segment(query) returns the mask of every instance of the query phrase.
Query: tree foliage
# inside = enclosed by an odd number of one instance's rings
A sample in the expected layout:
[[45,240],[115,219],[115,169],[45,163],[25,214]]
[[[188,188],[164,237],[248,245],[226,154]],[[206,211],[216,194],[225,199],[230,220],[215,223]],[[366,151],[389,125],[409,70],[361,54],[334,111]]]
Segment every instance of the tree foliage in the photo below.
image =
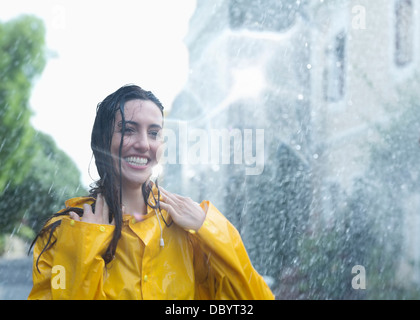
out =
[[29,104],[33,83],[41,74],[46,64],[45,29],[43,21],[33,16],[22,16],[5,23],[0,23],[0,157],[0,233],[11,232],[23,222],[33,228],[38,229],[45,219],[63,205],[64,200],[69,197],[84,194],[85,190],[80,187],[80,173],[74,163],[63,151],[59,150],[51,137],[35,130],[30,124],[31,110]]
[[23,222],[32,228],[38,230],[46,219],[59,208],[64,207],[64,201],[72,196],[83,195],[87,192],[80,185],[80,174],[77,168],[70,158],[62,151],[57,148],[51,137],[38,131],[35,137],[37,143],[33,148],[33,153],[29,163],[30,167],[22,182],[18,184],[9,184],[0,197],[0,230],[12,232],[17,223]]
[[10,182],[20,183],[30,167],[27,160],[28,152],[33,144],[33,136],[34,132],[30,125],[29,121],[31,114],[29,107],[29,101],[33,80],[41,74],[46,62],[45,53],[45,28],[41,20],[31,16],[24,16],[0,25],[0,152],[0,191]]

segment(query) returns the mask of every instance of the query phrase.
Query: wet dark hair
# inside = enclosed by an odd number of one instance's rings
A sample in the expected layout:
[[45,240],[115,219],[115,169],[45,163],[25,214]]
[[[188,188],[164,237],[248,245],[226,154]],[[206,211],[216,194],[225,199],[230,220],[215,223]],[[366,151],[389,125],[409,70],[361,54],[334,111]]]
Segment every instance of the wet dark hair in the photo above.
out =
[[[103,256],[106,265],[113,259],[121,233],[123,221],[122,218],[122,186],[121,163],[121,153],[126,126],[124,112],[124,106],[127,101],[136,100],[138,99],[155,103],[163,115],[163,105],[155,96],[151,91],[147,91],[136,85],[125,85],[107,97],[97,105],[96,116],[91,135],[91,147],[99,176],[99,180],[94,183],[91,187],[89,196],[96,202],[97,195],[102,194],[109,208],[109,224],[114,218],[115,226],[113,237]],[[55,244],[56,240],[52,241],[53,232],[61,223],[61,219],[49,224],[48,223],[52,218],[67,215],[72,211],[76,212],[79,216],[83,216],[83,209],[79,208],[71,207],[55,214],[49,218],[30,246],[29,252],[38,239],[49,232],[47,242],[40,254],[37,260],[37,270],[40,256]],[[122,118],[121,139],[119,149],[118,165],[118,170],[115,168],[114,161],[110,151],[116,116],[117,112],[120,112]],[[152,183],[149,181],[142,185],[142,192],[146,205],[156,209],[159,207],[159,201],[155,201],[153,205],[148,201],[150,193],[152,189]],[[95,210],[95,202],[91,207]]]

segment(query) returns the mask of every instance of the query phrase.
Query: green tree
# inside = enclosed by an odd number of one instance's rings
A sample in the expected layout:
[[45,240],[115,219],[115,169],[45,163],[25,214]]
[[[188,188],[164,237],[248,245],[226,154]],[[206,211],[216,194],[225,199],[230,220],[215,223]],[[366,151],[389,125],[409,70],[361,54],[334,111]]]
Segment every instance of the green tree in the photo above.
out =
[[12,232],[23,223],[35,230],[39,229],[47,218],[64,206],[64,201],[69,198],[76,196],[86,195],[86,190],[80,185],[80,173],[78,169],[72,161],[63,151],[59,150],[51,137],[38,131],[35,136],[36,143],[32,148],[33,154],[30,161],[30,167],[22,182],[18,184],[9,184],[0,197],[0,229],[4,232]]
[[29,168],[27,150],[33,143],[33,131],[29,122],[31,114],[29,107],[29,101],[32,83],[36,77],[40,75],[46,63],[45,50],[45,28],[42,21],[32,16],[23,16],[0,25],[0,146],[0,193],[10,181],[18,183],[22,180]]
[[[23,229],[28,230],[28,226],[33,229],[38,230],[48,216],[62,208],[66,199],[75,196],[87,194],[80,184],[80,173],[74,163],[63,151],[59,150],[51,137],[35,130],[30,123],[31,111],[29,107],[29,101],[34,80],[42,73],[46,63],[45,36],[45,28],[43,22],[34,16],[22,16],[6,23],[0,23],[0,157],[0,234],[18,232]],[[26,236],[30,238],[31,232],[25,232]]]

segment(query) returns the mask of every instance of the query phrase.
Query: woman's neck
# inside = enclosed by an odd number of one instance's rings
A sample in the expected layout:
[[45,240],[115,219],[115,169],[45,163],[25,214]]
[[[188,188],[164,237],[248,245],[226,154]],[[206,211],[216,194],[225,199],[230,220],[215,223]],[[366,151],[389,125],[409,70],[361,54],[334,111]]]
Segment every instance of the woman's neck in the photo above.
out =
[[140,188],[123,188],[122,197],[122,203],[125,208],[125,213],[130,214],[132,214],[137,213],[146,215],[146,203],[145,203],[142,191],[142,187],[140,185]]

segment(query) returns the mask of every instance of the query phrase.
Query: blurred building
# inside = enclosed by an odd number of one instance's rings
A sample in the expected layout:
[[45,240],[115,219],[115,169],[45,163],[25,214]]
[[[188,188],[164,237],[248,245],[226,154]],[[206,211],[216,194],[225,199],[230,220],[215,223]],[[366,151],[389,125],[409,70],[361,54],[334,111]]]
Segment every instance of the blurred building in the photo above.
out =
[[[419,3],[409,0],[344,0],[304,1],[198,0],[185,42],[189,50],[190,72],[188,81],[174,103],[165,125],[175,134],[171,136],[176,143],[176,159],[167,165],[164,181],[171,190],[191,196],[195,200],[209,199],[233,222],[240,232],[253,262],[259,272],[278,280],[284,271],[284,267],[293,263],[299,239],[303,233],[314,232],[334,221],[334,215],[345,203],[345,196],[351,193],[356,179],[363,175],[369,162],[369,147],[379,139],[376,128],[380,124],[391,120],[398,111],[396,87],[415,73],[419,64],[418,52],[420,26],[415,17]],[[211,132],[223,134],[230,147],[230,157],[223,162],[223,139],[218,140],[219,162],[210,157],[215,139]],[[420,252],[418,245],[408,241],[414,259],[419,259]],[[264,130],[263,146],[257,138],[258,129]],[[204,140],[208,142],[207,152],[202,148]],[[202,161],[188,161],[189,155]],[[412,213],[420,210],[420,202]],[[252,153],[247,159],[245,152]]]

